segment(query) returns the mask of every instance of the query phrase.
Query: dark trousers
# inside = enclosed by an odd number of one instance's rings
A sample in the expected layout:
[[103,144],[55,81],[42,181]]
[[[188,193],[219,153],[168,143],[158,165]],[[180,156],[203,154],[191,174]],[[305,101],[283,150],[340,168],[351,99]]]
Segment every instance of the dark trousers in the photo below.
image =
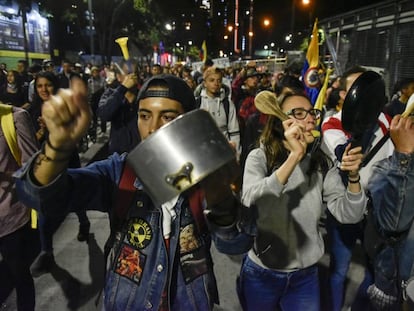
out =
[[[53,236],[65,219],[64,217],[56,218],[45,216],[41,213],[39,213],[39,228],[40,234],[41,250],[47,252],[53,252]],[[86,226],[90,224],[89,220],[87,216],[86,209],[81,211],[77,211],[76,214],[78,217],[80,225]]]
[[2,269],[0,279],[0,302],[6,299],[9,293],[10,284],[15,287],[17,299],[17,311],[35,310],[35,291],[33,279],[30,270],[30,266],[33,259],[34,247],[34,242],[36,238],[36,235],[38,240],[38,233],[30,228],[30,222],[21,228],[5,236],[0,238],[0,252],[2,256],[4,265],[4,269]]

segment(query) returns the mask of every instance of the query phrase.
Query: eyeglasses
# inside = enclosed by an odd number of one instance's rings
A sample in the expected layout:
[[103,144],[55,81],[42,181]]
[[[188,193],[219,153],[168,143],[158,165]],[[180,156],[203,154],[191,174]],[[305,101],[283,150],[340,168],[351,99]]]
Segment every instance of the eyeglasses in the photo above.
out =
[[307,110],[303,108],[295,108],[286,112],[286,115],[291,116],[293,116],[295,119],[302,120],[306,118],[308,114],[309,114],[315,118],[316,119],[320,119],[322,114],[321,110],[317,109],[313,109]]

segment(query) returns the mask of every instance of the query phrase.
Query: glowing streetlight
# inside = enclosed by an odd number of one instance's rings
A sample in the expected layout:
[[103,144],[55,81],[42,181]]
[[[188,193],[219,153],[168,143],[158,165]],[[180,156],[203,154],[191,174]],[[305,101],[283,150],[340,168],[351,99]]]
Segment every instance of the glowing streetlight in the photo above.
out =
[[263,20],[263,24],[265,28],[266,26],[266,28],[270,26],[270,20],[266,18]]
[[295,20],[295,16],[296,2],[298,2],[302,4],[302,5],[306,7],[311,5],[311,0],[300,0],[302,1],[296,0],[292,0],[291,15],[291,33],[293,36],[294,32]]

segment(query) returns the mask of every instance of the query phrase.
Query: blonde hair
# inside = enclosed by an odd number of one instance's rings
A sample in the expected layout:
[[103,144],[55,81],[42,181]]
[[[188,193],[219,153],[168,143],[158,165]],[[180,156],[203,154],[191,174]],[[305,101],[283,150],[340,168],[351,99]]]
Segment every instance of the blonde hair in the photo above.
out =
[[211,66],[206,69],[203,74],[203,78],[205,81],[208,77],[209,76],[213,74],[220,74],[221,78],[223,75],[223,73],[220,68],[219,68],[215,66]]

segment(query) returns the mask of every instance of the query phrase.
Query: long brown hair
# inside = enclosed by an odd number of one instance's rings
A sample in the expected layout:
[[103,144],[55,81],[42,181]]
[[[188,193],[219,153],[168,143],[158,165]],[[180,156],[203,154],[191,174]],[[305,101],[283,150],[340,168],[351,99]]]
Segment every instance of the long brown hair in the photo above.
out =
[[[289,154],[289,150],[285,147],[283,142],[285,139],[283,125],[281,119],[273,115],[269,115],[269,117],[260,138],[260,142],[263,146],[266,157],[267,164],[267,169],[269,174],[279,167],[287,158]],[[319,145],[315,146],[309,145],[308,150],[312,150],[311,156],[311,160],[308,172],[307,171],[308,176],[312,175],[316,170],[321,170],[324,175],[333,164],[327,155],[321,150]],[[310,100],[305,94],[289,94],[281,98],[271,99],[269,97],[269,105],[278,105],[277,110],[282,110],[283,105],[287,98],[294,96],[306,98],[310,104]],[[319,144],[318,140],[314,143]]]

